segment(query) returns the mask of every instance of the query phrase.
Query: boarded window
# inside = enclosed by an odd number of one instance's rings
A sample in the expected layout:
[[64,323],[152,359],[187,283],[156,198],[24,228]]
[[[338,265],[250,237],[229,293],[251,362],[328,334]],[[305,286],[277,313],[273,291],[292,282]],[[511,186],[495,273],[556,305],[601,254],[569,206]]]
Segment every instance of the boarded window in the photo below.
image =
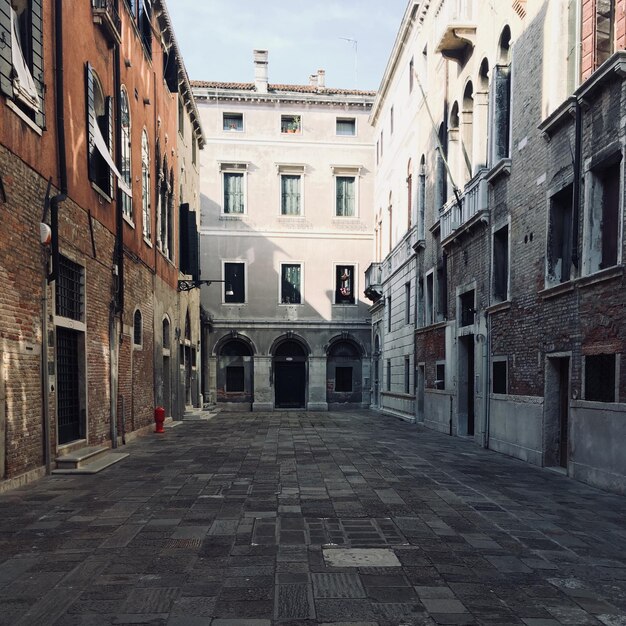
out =
[[492,393],[497,394],[507,394],[507,360],[499,360],[492,363]]
[[616,356],[613,354],[601,354],[599,355],[590,355],[585,357],[585,400],[601,402],[616,402],[615,386],[616,366]]
[[226,392],[244,392],[244,366],[226,366]]
[[335,392],[352,392],[352,367],[340,367],[335,367]]

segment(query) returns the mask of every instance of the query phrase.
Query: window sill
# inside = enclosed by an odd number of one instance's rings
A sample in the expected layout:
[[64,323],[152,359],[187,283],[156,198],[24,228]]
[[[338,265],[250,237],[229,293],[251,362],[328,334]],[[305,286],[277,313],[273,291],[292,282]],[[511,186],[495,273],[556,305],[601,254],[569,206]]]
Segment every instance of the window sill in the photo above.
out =
[[605,402],[586,400],[582,400],[573,400],[569,403],[572,408],[587,409],[595,409],[603,411],[608,411],[618,413],[623,415],[624,411],[626,411],[626,403],[614,402]]
[[347,220],[351,220],[356,221],[360,218],[359,217],[358,215],[346,216],[342,216],[334,214],[333,216],[333,220],[342,221]]
[[561,295],[572,292],[574,289],[574,282],[570,280],[559,284],[547,286],[544,290],[538,292],[539,297],[543,299],[548,299],[560,296]]
[[247,305],[247,302],[243,301],[245,302],[224,302],[220,303],[224,306],[229,307],[235,307],[235,306],[239,307],[245,305]]
[[41,128],[32,120],[11,100],[7,99],[6,102],[6,106],[10,109],[38,135],[42,136],[43,132]]
[[341,307],[356,307],[357,305],[356,301],[355,303],[333,303],[332,306]]
[[304,303],[287,303],[279,302],[278,305],[280,307],[300,307],[304,305]]
[[511,300],[507,300],[505,301],[499,302],[490,306],[485,309],[488,314],[494,314],[508,310],[511,308]]
[[624,267],[621,265],[617,265],[612,267],[598,271],[592,274],[586,275],[577,279],[576,284],[581,287],[585,287],[593,285],[597,283],[619,278],[624,274]]
[[508,157],[499,160],[485,175],[484,178],[488,183],[493,184],[501,177],[505,175],[509,176],[511,172],[512,159]]
[[397,398],[402,399],[414,400],[415,398],[414,394],[399,392],[383,391],[379,392],[384,396]]
[[132,218],[126,215],[122,215],[123,219],[131,228],[135,229],[135,224]]
[[306,217],[302,214],[295,214],[291,215],[280,213],[278,217],[280,219],[278,220],[293,221],[299,221],[304,222]]
[[154,245],[151,240],[150,240],[145,237],[143,237],[143,240],[146,245],[151,248],[153,248]]
[[446,327],[448,321],[441,321],[435,323],[423,326],[416,328],[415,333],[422,333],[431,331]]
[[112,197],[109,195],[103,190],[95,183],[91,180],[91,185],[94,190],[100,197],[110,203],[112,202]]
[[239,214],[221,213],[219,217],[220,220],[224,220],[226,221],[231,220],[235,221],[240,220],[247,214],[243,213]]

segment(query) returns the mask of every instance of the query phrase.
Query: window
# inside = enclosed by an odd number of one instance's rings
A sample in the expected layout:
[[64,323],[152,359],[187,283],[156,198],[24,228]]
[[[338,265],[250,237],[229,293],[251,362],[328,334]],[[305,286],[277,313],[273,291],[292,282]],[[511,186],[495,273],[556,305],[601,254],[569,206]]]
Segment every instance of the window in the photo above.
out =
[[444,390],[445,388],[445,362],[437,362],[436,365],[436,380],[434,381],[434,385],[435,389]]
[[170,346],[170,322],[168,318],[164,318],[162,322],[162,348],[168,350],[169,350]]
[[111,171],[115,166],[111,154],[113,146],[113,116],[112,98],[104,95],[100,82],[91,65],[86,63],[86,96],[88,127],[88,172],[89,178],[97,187],[103,193],[110,199],[113,195]]
[[335,368],[335,392],[352,392],[352,375],[353,367],[348,367],[343,366]]
[[182,98],[178,98],[178,131],[181,136],[184,137],[184,131],[185,123],[184,125],[185,111],[185,106]]
[[597,355],[588,355],[584,357],[584,366],[585,372],[584,381],[585,385],[584,392],[584,399],[588,401],[607,402],[617,402],[615,385],[616,377],[616,354],[599,354]]
[[614,37],[615,19],[615,0],[596,0],[595,5],[595,53],[596,57],[595,62],[596,68],[609,58],[614,51],[615,47]]
[[283,304],[301,304],[301,281],[302,269],[300,264],[281,264],[281,289],[280,302]]
[[413,56],[410,60],[409,65],[409,93],[412,93],[413,88],[414,84],[414,61]]
[[226,392],[245,392],[244,381],[244,366],[226,366]]
[[300,116],[296,115],[281,115],[281,133],[286,134],[300,134],[301,130],[301,120]]
[[494,232],[493,237],[493,294],[495,299],[499,301],[506,301],[508,297],[509,271],[509,230],[507,225]]
[[426,189],[426,174],[425,157],[423,154],[420,161],[420,166],[417,192],[418,212],[418,240],[425,240],[425,209],[426,201],[425,197]]
[[[240,262],[226,262],[224,265],[224,302],[229,303],[246,303],[245,276],[245,264]],[[227,294],[232,291],[232,295]]]
[[389,393],[391,390],[391,360],[387,360],[386,367],[386,389]]
[[379,141],[380,143],[380,156],[382,160],[383,152],[383,131],[381,130]]
[[244,128],[243,125],[243,113],[223,113],[223,130],[226,131],[238,132],[242,132]]
[[442,321],[447,319],[448,311],[447,271],[447,255],[443,252],[442,257],[437,266],[437,315],[436,317],[437,321]]
[[198,217],[196,212],[190,210],[188,202],[179,204],[179,268],[181,273],[191,276],[192,279],[199,279],[200,275],[199,262],[199,240],[197,228],[198,222]]
[[425,325],[425,286],[424,279],[425,278],[421,277],[418,282],[418,299],[416,315],[417,320],[417,324],[420,328]]
[[436,149],[435,166],[436,170],[434,216],[434,222],[439,221],[439,214],[440,210],[447,201],[448,193],[448,176],[446,166],[446,162],[448,158],[448,132],[445,120],[440,124],[438,133],[439,139],[439,145]]
[[570,280],[572,261],[572,220],[573,186],[571,184],[551,197],[549,207],[549,219],[547,249],[547,283],[561,283]]
[[301,215],[301,175],[297,174],[283,174],[281,177],[281,214],[297,216]]
[[141,312],[138,308],[134,313],[133,320],[133,346],[138,346],[139,348],[142,344],[142,316]]
[[178,93],[179,82],[178,71],[178,60],[177,60],[174,47],[173,46],[169,48],[164,48],[163,53],[163,79],[167,86],[170,93]]
[[224,189],[224,201],[223,212],[226,214],[244,214],[244,173],[225,172],[223,175]]
[[150,59],[152,56],[152,0],[138,0],[138,17],[137,21],[141,39],[143,45],[146,53]]
[[411,310],[412,306],[411,297],[411,286],[410,282],[405,284],[405,324],[411,324]]
[[407,230],[411,229],[413,221],[413,185],[412,166],[412,162],[413,161],[409,160],[407,168],[407,176],[406,180],[407,188]]
[[356,136],[356,118],[336,118],[336,134],[346,136]]
[[45,126],[44,112],[43,39],[42,16],[42,0],[16,0],[7,4],[0,12],[0,29],[2,33],[0,49],[0,91],[7,97],[41,128]]
[[355,206],[355,194],[356,180],[354,176],[336,176],[336,216],[349,217],[353,217],[356,215]]
[[335,304],[355,304],[355,267],[352,265],[338,265],[335,269]]
[[142,204],[143,226],[143,237],[150,242],[152,233],[151,228],[150,182],[150,155],[147,131],[144,129],[142,133],[142,148],[141,153],[142,175]]
[[434,323],[435,317],[434,310],[435,306],[434,295],[434,272],[430,271],[426,276],[425,308],[425,325],[430,325]]
[[509,26],[505,26],[500,36],[499,53],[499,62],[493,69],[493,77],[491,83],[489,96],[490,134],[491,139],[490,146],[490,162],[492,166],[496,164],[501,160],[510,157],[510,147],[509,143],[511,110],[511,77],[510,52],[511,34]]
[[[130,109],[126,89],[122,88],[120,94],[121,126],[121,171],[122,177],[128,189],[132,189],[131,153],[131,130]],[[132,207],[132,196],[124,190],[122,193],[122,201],[123,213],[128,219],[132,220],[133,216]]]
[[410,391],[410,357],[405,355],[404,364],[404,393],[409,395]]
[[497,394],[508,394],[507,366],[507,361],[506,357],[494,357],[492,364],[492,393]]
[[391,106],[390,111],[390,135],[392,135],[394,131],[394,108],[395,107]]
[[379,158],[380,146],[380,142],[381,141],[377,140],[376,147],[376,164],[378,167],[379,163]]
[[198,145],[197,140],[194,136],[192,139],[192,163],[194,166],[197,165],[197,153]]
[[475,322],[475,315],[476,311],[475,306],[475,293],[473,289],[464,293],[459,297],[460,311],[460,324],[462,327],[474,324]]
[[387,331],[390,333],[392,330],[392,313],[391,308],[392,300],[391,296],[387,296]]
[[620,244],[620,211],[621,154],[616,154],[609,163],[605,162],[600,166],[592,170],[588,175],[589,185],[587,200],[585,229],[586,231],[584,265],[587,274],[611,267],[618,263]]
[[58,277],[56,283],[55,298],[56,308],[55,306],[56,315],[78,321],[83,321],[84,311],[84,268],[62,255],[59,255],[59,262]]

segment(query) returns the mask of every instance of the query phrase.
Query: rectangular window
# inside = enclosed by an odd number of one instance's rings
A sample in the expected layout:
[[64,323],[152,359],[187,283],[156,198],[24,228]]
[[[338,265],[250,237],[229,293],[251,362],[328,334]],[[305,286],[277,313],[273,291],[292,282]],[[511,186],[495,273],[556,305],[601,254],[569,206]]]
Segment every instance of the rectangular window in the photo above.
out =
[[83,321],[84,268],[62,255],[59,255],[59,264],[55,295],[56,305],[56,315],[78,321]]
[[510,135],[511,93],[511,67],[507,65],[496,65],[494,69],[494,76],[491,88],[489,109],[491,117],[490,131],[491,139],[491,164],[494,165],[503,159],[510,157],[510,147],[509,143]]
[[598,355],[589,355],[584,357],[585,377],[585,382],[584,399],[588,401],[605,402],[616,402],[616,391],[615,387],[616,375],[616,354],[600,354]]
[[547,245],[547,283],[562,283],[570,280],[572,261],[572,223],[573,185],[570,184],[550,198],[549,213],[549,227]]
[[390,333],[392,330],[392,320],[391,305],[392,301],[391,296],[387,296],[387,331]]
[[411,286],[410,282],[405,284],[405,324],[411,324],[411,312],[412,308],[411,293]]
[[346,136],[356,136],[356,118],[336,118],[336,134]]
[[179,98],[178,103],[178,131],[181,136],[184,137],[184,120],[185,106],[182,98]]
[[287,175],[283,174],[281,177],[281,215],[288,215],[297,216],[301,215],[301,175]]
[[497,394],[508,394],[507,368],[507,362],[506,358],[492,361],[492,393]]
[[436,317],[437,321],[442,321],[447,319],[448,309],[447,272],[447,255],[444,253],[437,267],[437,315]]
[[356,181],[354,176],[336,176],[336,216],[349,217],[353,217],[356,215],[355,206],[355,195]]
[[198,149],[197,143],[197,139],[194,137],[192,140],[192,163],[193,165],[197,165],[197,147]]
[[508,225],[496,231],[493,235],[493,292],[495,300],[504,301],[508,300],[509,268],[509,240]]
[[352,392],[352,375],[353,367],[335,367],[335,392]]
[[302,269],[300,264],[281,264],[281,291],[280,302],[283,304],[301,304],[301,281]]
[[409,395],[410,391],[410,357],[406,356],[404,363],[404,393]]
[[435,389],[441,390],[445,389],[445,362],[436,363],[436,372]]
[[424,278],[420,277],[418,284],[418,299],[416,315],[417,317],[417,326],[422,328],[425,324],[425,285]]
[[226,366],[226,392],[244,392],[245,389],[244,384],[244,366]]
[[609,58],[614,51],[615,47],[614,43],[615,15],[615,0],[596,0],[595,17],[595,37],[596,68]]
[[617,161],[603,167],[595,169],[590,173],[591,185],[589,192],[589,204],[587,208],[585,225],[587,230],[585,250],[585,263],[586,273],[593,273],[616,265],[618,261],[618,256],[620,237],[620,221],[621,153]]
[[475,293],[473,289],[461,295],[459,299],[460,309],[460,324],[462,327],[474,324],[475,320]]
[[355,304],[355,266],[351,265],[337,265],[335,269],[335,304]]
[[409,93],[412,93],[413,88],[414,84],[414,60],[415,59],[411,58],[409,64]]
[[394,131],[394,109],[393,105],[390,109],[390,135],[392,135]]
[[286,134],[299,134],[301,131],[301,120],[300,116],[296,115],[281,115],[281,133]]
[[391,390],[391,360],[387,360],[386,369],[386,388],[389,393]]
[[223,113],[223,130],[225,131],[242,132],[244,128],[243,125],[243,113]]
[[245,264],[236,262],[228,262],[224,264],[224,282],[223,286],[224,292],[224,302],[229,303],[246,303],[245,278]]
[[382,160],[383,152],[383,131],[381,131],[379,140],[380,144],[380,156]]
[[433,272],[430,272],[426,277],[425,309],[425,325],[430,325],[434,323],[434,283]]
[[239,172],[235,173],[224,172],[223,176],[224,190],[224,201],[223,212],[226,214],[243,214],[245,209],[244,192],[244,174]]
[[138,0],[138,26],[144,48],[149,58],[152,58],[152,0]]

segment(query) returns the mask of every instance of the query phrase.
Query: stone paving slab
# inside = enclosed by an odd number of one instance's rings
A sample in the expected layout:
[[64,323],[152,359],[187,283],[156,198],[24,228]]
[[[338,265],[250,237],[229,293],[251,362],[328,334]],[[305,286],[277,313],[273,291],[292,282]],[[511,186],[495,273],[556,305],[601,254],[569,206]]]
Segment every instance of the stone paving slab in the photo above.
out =
[[626,626],[626,499],[477,447],[473,444],[367,411],[343,413],[218,413],[209,421],[187,421],[159,437],[145,436],[123,448],[130,457],[96,476],[52,476],[0,496],[0,625],[35,624],[62,626],[117,624],[157,624],[180,626],[299,626],[307,624],[378,626],[461,624],[552,626],[564,624]]

